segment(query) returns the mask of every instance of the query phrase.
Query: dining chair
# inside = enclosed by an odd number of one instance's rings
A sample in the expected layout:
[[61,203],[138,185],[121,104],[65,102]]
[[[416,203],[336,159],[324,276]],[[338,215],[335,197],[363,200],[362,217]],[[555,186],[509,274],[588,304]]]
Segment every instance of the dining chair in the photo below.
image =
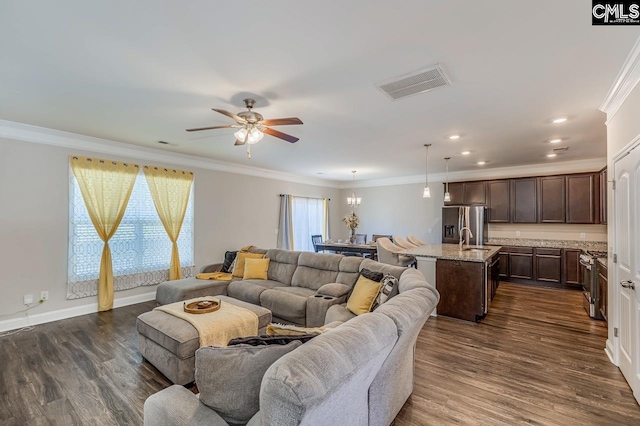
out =
[[373,242],[377,242],[378,238],[388,238],[392,243],[393,241],[393,237],[392,235],[376,234],[372,234],[372,240]]
[[413,244],[406,240],[402,237],[398,236],[394,236],[394,243],[399,246],[405,249],[410,249],[418,247],[417,245]]
[[358,244],[366,244],[367,242],[367,234],[355,234],[355,243]]
[[413,244],[420,246],[426,245],[427,243],[422,241],[419,239],[414,235],[408,235],[407,240]]
[[317,254],[319,251],[318,247],[317,246],[318,243],[322,243],[323,239],[322,240],[322,235],[311,235],[311,238],[314,249]]
[[416,261],[415,257],[398,253],[402,249],[395,245],[386,237],[381,237],[376,240],[377,246],[377,250],[378,262],[389,264],[391,265],[407,267],[415,263]]

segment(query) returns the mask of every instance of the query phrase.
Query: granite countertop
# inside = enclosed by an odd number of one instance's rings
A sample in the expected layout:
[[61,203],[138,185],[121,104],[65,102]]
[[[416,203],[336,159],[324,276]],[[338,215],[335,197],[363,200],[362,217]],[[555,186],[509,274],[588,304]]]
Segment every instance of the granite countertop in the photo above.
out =
[[582,249],[584,250],[607,251],[607,242],[588,241],[568,240],[545,240],[539,239],[513,238],[488,238],[488,245],[514,246],[549,248]]
[[[427,244],[427,245],[405,250],[401,253],[421,257],[428,257],[440,259],[479,262],[485,262],[498,252],[502,248],[499,246],[482,246],[483,250],[479,251],[475,250],[460,250],[459,244]],[[474,248],[477,246],[463,246],[466,248]]]
[[606,258],[597,258],[597,261],[603,265],[608,268],[608,259]]

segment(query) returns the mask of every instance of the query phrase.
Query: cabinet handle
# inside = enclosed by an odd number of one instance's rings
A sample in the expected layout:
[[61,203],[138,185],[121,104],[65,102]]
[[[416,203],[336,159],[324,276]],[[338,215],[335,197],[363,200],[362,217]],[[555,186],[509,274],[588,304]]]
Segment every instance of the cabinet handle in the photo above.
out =
[[635,285],[633,281],[629,280],[624,280],[619,283],[625,288],[634,289],[635,289]]

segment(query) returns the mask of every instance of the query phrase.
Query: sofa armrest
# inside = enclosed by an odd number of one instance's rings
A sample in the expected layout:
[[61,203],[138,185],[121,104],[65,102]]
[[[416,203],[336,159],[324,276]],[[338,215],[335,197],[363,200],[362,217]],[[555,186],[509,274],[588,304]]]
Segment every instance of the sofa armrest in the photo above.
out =
[[307,299],[306,314],[306,327],[322,327],[325,323],[325,317],[328,309],[333,305],[344,303],[346,296],[336,297],[326,295],[316,294],[317,295],[311,296]]
[[200,273],[222,272],[223,263],[215,263],[217,264],[212,264],[203,266],[200,271]]
[[336,283],[330,283],[322,286],[317,290],[317,295],[324,295],[333,297],[340,298],[347,295],[351,289],[350,287],[344,284]]
[[182,386],[174,385],[148,397],[144,404],[144,426],[181,426],[187,424],[191,426],[202,426],[206,425],[219,426],[228,426],[228,423],[221,418],[216,412],[200,402],[199,398],[191,392]]

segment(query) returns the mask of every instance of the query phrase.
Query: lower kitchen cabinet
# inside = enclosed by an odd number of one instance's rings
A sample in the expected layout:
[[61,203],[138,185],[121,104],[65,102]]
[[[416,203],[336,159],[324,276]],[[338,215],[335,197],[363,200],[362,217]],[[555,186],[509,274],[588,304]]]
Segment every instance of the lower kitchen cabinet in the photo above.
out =
[[524,247],[511,247],[509,250],[509,278],[517,278],[530,280],[534,279],[533,260],[533,249]]
[[608,272],[607,265],[601,262],[598,267],[598,282],[599,304],[600,313],[605,321],[607,321],[608,285]]
[[440,300],[437,306],[437,314],[469,321],[476,321],[485,315],[485,299],[487,288],[487,283],[485,279],[485,270],[486,266],[484,262],[478,262],[454,260],[438,259],[436,263],[436,287],[440,295]]
[[502,247],[504,248],[499,252],[499,257],[500,261],[499,266],[499,278],[501,279],[505,279],[509,278],[509,252],[505,251],[506,247]]
[[558,283],[562,282],[562,260],[561,249],[549,249],[535,248],[535,279],[538,281]]
[[579,287],[581,286],[580,273],[580,265],[579,258],[582,251],[578,249],[563,249],[563,277],[562,282],[567,285]]

